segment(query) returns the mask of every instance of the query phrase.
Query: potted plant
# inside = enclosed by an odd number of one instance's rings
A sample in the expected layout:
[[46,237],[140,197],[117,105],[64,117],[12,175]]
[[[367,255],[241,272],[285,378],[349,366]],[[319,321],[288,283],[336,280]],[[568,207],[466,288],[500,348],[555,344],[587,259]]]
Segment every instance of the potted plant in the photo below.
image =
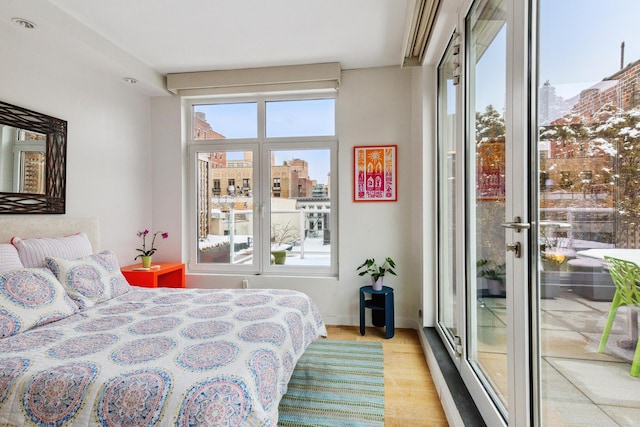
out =
[[549,251],[547,252],[542,252],[542,257],[541,262],[545,271],[558,271],[562,270],[565,263],[568,259],[562,253],[553,251]]
[[383,285],[383,278],[387,273],[395,276],[396,272],[393,270],[396,266],[395,262],[390,257],[386,257],[383,263],[379,265],[376,262],[374,258],[366,259],[364,263],[357,267],[357,271],[361,270],[358,276],[363,276],[367,274],[371,275],[372,286],[374,290],[381,290]]
[[294,240],[298,234],[297,228],[288,220],[285,224],[276,223],[272,223],[271,228],[271,253],[274,263],[280,265],[285,263],[286,255],[286,250],[292,248],[288,243]]
[[503,295],[505,291],[504,281],[506,274],[506,263],[497,264],[486,259],[482,259],[477,262],[477,266],[479,269],[478,276],[487,279],[487,283],[489,294],[494,295]]
[[164,239],[168,238],[168,233],[166,232],[158,231],[153,234],[152,242],[151,243],[150,248],[147,248],[146,241],[146,236],[150,233],[148,229],[143,230],[145,231],[139,231],[137,234],[138,237],[142,237],[142,248],[135,249],[140,253],[133,259],[141,258],[142,266],[146,268],[149,268],[151,264],[151,257],[157,250],[155,247],[155,241],[158,234]]

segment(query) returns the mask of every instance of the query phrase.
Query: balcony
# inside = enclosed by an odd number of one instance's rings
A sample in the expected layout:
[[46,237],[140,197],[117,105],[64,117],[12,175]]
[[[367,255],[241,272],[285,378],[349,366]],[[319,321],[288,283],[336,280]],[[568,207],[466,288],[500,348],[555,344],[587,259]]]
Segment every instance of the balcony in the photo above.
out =
[[[635,349],[635,343],[629,343],[629,325],[627,308],[620,308],[604,353],[597,353],[598,346],[611,301],[597,301],[579,295],[570,287],[562,288],[554,297],[540,300],[540,360],[543,382],[541,389],[542,412],[546,418],[542,420],[542,425],[554,425],[633,426],[640,418],[640,379],[630,376],[629,372]],[[478,359],[483,361],[484,366],[506,367],[506,362],[495,363],[496,359],[505,361],[506,311],[505,298],[484,296],[478,299],[479,338]],[[507,396],[506,383],[507,374],[503,371],[504,384],[496,384]]]
[[[331,239],[325,216],[330,215],[330,209],[317,209],[310,211],[303,209],[273,209],[271,213],[272,254],[278,251],[278,264],[305,266],[331,266]],[[199,240],[198,262],[204,264],[252,264],[254,255],[253,216],[254,212],[250,209],[232,209],[238,203],[229,203],[230,209],[224,210],[216,208],[212,209],[208,236]]]

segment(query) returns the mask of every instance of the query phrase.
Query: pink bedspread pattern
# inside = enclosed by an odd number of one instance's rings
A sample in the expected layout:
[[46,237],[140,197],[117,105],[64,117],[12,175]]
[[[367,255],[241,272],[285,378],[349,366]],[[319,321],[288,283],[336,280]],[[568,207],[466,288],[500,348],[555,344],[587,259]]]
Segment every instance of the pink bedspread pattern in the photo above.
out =
[[146,289],[133,287],[132,291],[64,319],[8,338],[0,339],[0,424],[23,426],[30,425],[177,426],[276,426],[279,400],[285,392],[295,364],[308,345],[319,336],[326,336],[326,330],[316,305],[304,293],[288,290],[262,290]]

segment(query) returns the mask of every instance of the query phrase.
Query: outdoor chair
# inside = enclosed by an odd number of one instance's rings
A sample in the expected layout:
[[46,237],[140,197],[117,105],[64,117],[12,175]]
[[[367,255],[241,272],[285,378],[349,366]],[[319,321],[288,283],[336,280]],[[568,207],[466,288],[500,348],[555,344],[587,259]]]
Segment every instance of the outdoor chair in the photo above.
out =
[[[611,277],[616,289],[609,312],[605,327],[603,331],[598,350],[599,353],[604,352],[608,338],[616,316],[619,306],[626,306],[630,309],[640,311],[640,286],[638,282],[640,281],[640,268],[636,263],[607,256],[604,257],[609,270]],[[630,372],[630,376],[638,377],[640,370],[640,339],[636,345],[635,352]]]

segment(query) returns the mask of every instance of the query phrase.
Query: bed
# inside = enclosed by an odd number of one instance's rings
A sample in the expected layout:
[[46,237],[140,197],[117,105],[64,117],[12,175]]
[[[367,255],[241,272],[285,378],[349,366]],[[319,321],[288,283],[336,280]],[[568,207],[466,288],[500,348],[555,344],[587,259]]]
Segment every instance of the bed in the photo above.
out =
[[[278,405],[297,361],[309,344],[320,336],[326,336],[326,329],[317,307],[307,295],[298,291],[269,289],[151,289],[129,286],[119,272],[114,253],[105,251],[77,258],[46,256],[47,268],[27,267],[0,272],[0,290],[6,302],[0,305],[0,324],[16,312],[19,302],[50,299],[59,311],[32,316],[19,313],[22,328],[0,327],[0,384],[0,425],[23,426],[31,425],[184,426],[276,426],[278,417]],[[96,264],[105,270],[97,276],[86,273]]]

